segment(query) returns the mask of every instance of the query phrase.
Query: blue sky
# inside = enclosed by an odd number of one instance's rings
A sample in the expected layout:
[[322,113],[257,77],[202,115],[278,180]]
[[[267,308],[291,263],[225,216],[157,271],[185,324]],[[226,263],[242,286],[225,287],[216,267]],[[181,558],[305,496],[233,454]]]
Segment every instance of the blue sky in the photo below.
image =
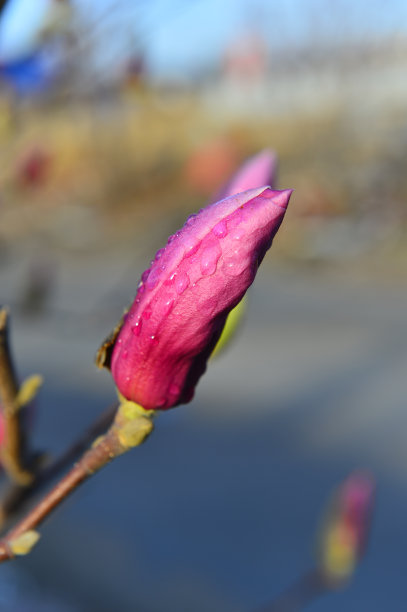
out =
[[[403,0],[288,0],[280,1],[270,0],[72,0],[85,27],[85,32],[96,40],[98,58],[101,63],[119,61],[139,39],[147,52],[150,64],[155,72],[190,72],[202,64],[217,61],[228,42],[238,37],[248,23],[260,31],[270,47],[298,46],[310,41],[347,43],[349,39],[360,40],[390,35],[407,34],[407,2]],[[35,47],[41,25],[51,0],[10,0],[0,24],[0,55],[13,56],[26,52]]]
[[[129,32],[133,26],[135,34],[139,34],[146,46],[151,64],[156,71],[191,71],[195,66],[211,61],[217,61],[228,42],[239,36],[248,24],[258,29],[271,48],[300,45],[318,38],[324,42],[336,41],[345,44],[349,39],[358,40],[407,32],[407,0],[208,0],[88,0],[77,0],[77,5],[83,8],[87,5],[91,11],[96,5],[101,14],[110,6],[112,15],[116,13],[115,23],[121,28],[125,22]],[[109,27],[109,18],[105,22]]]

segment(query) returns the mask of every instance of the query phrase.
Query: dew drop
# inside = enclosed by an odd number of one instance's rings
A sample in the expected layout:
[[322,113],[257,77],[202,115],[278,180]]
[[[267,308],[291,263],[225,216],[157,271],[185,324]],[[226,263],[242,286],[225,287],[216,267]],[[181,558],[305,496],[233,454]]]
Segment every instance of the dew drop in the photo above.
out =
[[162,272],[162,269],[158,266],[152,268],[150,273],[146,281],[146,288],[150,290],[154,288],[157,285]]
[[238,276],[243,272],[245,267],[242,263],[242,262],[236,259],[237,260],[229,260],[224,263],[224,268],[223,268],[226,275],[234,277]]
[[158,250],[155,256],[155,261],[157,261],[161,258],[165,251],[165,248],[162,248]]
[[143,311],[142,316],[144,319],[149,320],[151,318],[152,312],[151,308],[147,308]]
[[222,252],[219,244],[215,243],[215,244],[205,248],[202,253],[201,257],[200,264],[201,271],[203,275],[208,276],[214,274],[216,270],[217,263],[220,257]]
[[164,302],[162,308],[162,316],[167,316],[171,311],[174,305],[174,299],[172,298],[170,298]]
[[133,325],[131,329],[132,333],[136,336],[139,336],[141,332],[142,327],[142,323],[141,319],[138,319],[134,326]]
[[168,241],[167,239],[167,244],[171,244],[180,234],[180,231],[178,231],[174,234],[169,236]]
[[150,273],[150,267],[143,272],[143,273],[141,277],[141,282],[143,282],[144,283],[147,279]]
[[234,229],[230,236],[231,239],[239,241],[240,240],[246,236],[247,232],[242,228],[237,228],[235,229]]
[[194,213],[193,214],[189,215],[185,223],[186,226],[193,224],[198,214]]
[[128,350],[124,350],[121,354],[121,356],[123,359],[127,359],[128,357]]
[[179,272],[181,273],[176,273],[174,279],[174,283],[177,294],[180,295],[186,290],[190,283],[190,280],[188,274],[184,272]]
[[235,262],[231,261],[227,261],[229,262],[225,262],[225,267],[226,271],[232,273],[233,275],[233,272],[236,267],[236,266]]
[[228,231],[226,223],[223,219],[220,222],[213,227],[212,231],[215,236],[219,238],[221,238],[225,237],[228,233]]
[[151,343],[151,344],[155,345],[158,344],[158,340],[159,341],[156,335],[151,335],[149,339]]
[[186,257],[190,257],[197,252],[200,246],[200,242],[196,242],[194,239],[190,238],[185,240],[183,244],[184,246],[185,252],[184,256]]

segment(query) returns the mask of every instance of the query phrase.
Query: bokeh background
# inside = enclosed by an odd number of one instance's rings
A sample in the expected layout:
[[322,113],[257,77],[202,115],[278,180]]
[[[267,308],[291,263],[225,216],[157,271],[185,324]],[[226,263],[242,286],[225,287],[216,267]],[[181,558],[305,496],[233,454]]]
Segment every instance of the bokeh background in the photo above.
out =
[[407,121],[407,4],[401,0],[358,1],[190,0],[10,0],[0,3],[0,301],[12,308],[14,349],[21,377],[37,370],[45,376],[33,434],[36,445],[57,455],[115,398],[109,375],[93,367],[93,354],[134,295],[139,277],[151,258],[189,214],[206,204],[244,159],[267,146],[279,156],[278,188],[295,188],[286,219],[250,293],[246,319],[233,345],[207,371],[192,403],[159,417],[155,433],[146,445],[115,462],[75,494],[42,528],[42,540],[30,556],[0,570],[0,610],[187,612],[248,611],[274,598],[314,564],[314,542],[322,509],[333,488],[356,468],[370,469],[378,482],[377,503],[368,551],[349,586],[310,605],[311,610],[406,610],[403,570],[407,536],[406,405]]

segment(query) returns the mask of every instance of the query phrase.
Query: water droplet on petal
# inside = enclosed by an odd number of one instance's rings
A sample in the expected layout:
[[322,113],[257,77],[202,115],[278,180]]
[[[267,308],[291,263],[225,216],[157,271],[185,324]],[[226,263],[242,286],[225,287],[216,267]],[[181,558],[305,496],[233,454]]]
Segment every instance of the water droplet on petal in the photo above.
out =
[[123,359],[127,359],[128,357],[128,350],[124,350],[121,354],[121,356]]
[[152,309],[149,307],[145,309],[142,314],[142,317],[147,320],[151,318],[152,313]]
[[215,244],[205,248],[201,254],[200,265],[201,271],[203,275],[212,275],[216,270],[217,263],[220,257],[222,252],[219,244],[215,243]]
[[180,231],[178,231],[174,234],[169,236],[168,241],[167,239],[167,244],[171,244],[180,234]]
[[191,225],[195,220],[197,216],[197,214],[196,213],[189,215],[185,223],[185,225]]
[[160,276],[161,276],[162,270],[159,266],[154,266],[151,270],[149,275],[145,283],[146,284],[146,288],[150,290],[152,289],[158,284]]
[[186,290],[190,283],[190,280],[188,274],[184,272],[179,272],[181,273],[176,273],[174,277],[174,283],[177,294],[180,295]]
[[148,277],[150,273],[150,268],[146,269],[142,274],[141,279],[142,282],[145,282]]
[[142,323],[141,319],[138,319],[134,326],[130,327],[132,332],[135,336],[139,336],[141,332],[142,327]]
[[188,238],[183,241],[183,245],[185,250],[185,257],[190,257],[197,252],[199,248],[201,243],[190,237],[191,238]]
[[212,231],[215,236],[219,238],[221,238],[225,237],[228,233],[228,231],[226,223],[223,219],[220,222],[213,227]]
[[151,334],[150,339],[151,344],[155,345],[158,344],[158,340],[157,336],[153,335],[152,336]]
[[167,316],[171,311],[174,305],[175,300],[173,299],[175,298],[169,298],[163,303],[162,310],[162,316]]
[[223,268],[225,275],[234,277],[238,276],[244,271],[245,267],[244,263],[240,260],[238,258],[234,259],[230,259],[224,262],[224,266]]
[[227,261],[229,262],[225,262],[225,269],[226,273],[231,273],[229,274],[234,275],[233,272],[236,267],[236,266],[235,262],[231,261]]
[[247,234],[243,227],[234,229],[230,235],[230,238],[234,240],[240,240],[246,236]]
[[157,261],[161,258],[165,251],[165,248],[162,248],[158,250],[155,256],[155,261]]
[[153,310],[152,312],[151,308],[146,308],[141,316],[144,318],[142,319],[151,319],[151,315],[153,314]]

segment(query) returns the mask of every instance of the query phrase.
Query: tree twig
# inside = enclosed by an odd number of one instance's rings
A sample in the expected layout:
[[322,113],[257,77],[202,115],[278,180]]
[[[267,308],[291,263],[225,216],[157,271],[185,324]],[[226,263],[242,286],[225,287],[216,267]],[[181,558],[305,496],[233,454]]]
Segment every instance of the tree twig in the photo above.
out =
[[13,528],[7,534],[0,542],[0,563],[12,558],[17,554],[25,554],[31,550],[31,544],[21,552],[21,542],[26,534],[32,534],[36,527],[42,523],[59,504],[83,482],[116,457],[122,454],[134,446],[138,446],[146,439],[153,429],[152,416],[139,416],[130,418],[119,409],[116,414],[114,422],[106,434],[97,440],[92,446],[73,467],[33,509]]
[[0,399],[4,428],[3,441],[0,448],[1,463],[11,480],[22,486],[30,485],[35,477],[30,464],[33,458],[28,456],[28,447],[22,411],[18,401],[19,388],[15,368],[13,363],[9,341],[9,315],[6,308],[0,308]]
[[16,513],[22,510],[27,503],[55,478],[71,466],[73,462],[79,458],[96,438],[106,432],[112,423],[118,406],[114,404],[107,409],[89,428],[83,435],[77,440],[61,455],[44,468],[39,470],[34,481],[28,486],[22,486],[12,482],[3,494],[0,506],[0,531],[8,520],[13,517]]
[[275,601],[256,610],[256,612],[300,612],[315,599],[330,590],[330,586],[327,582],[323,573],[317,569],[312,569],[300,577],[300,579],[279,596]]

